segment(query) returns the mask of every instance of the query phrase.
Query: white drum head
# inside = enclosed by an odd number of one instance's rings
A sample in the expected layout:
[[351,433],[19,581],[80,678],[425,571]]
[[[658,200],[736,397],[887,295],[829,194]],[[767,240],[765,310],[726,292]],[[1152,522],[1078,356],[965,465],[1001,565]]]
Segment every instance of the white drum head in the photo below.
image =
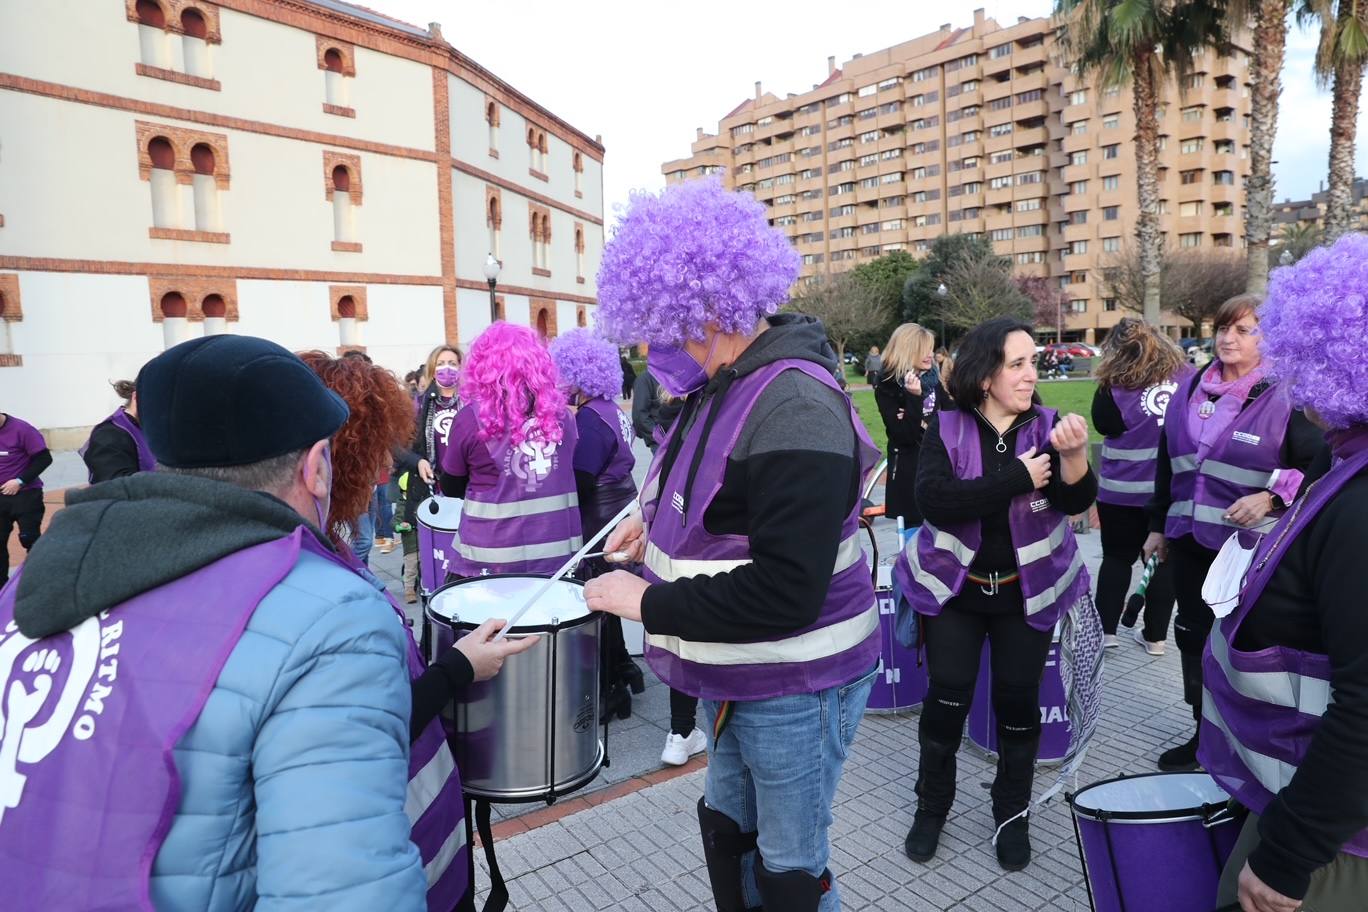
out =
[[1158,819],[1198,813],[1203,806],[1225,802],[1229,797],[1207,773],[1185,773],[1150,774],[1103,782],[1084,788],[1074,796],[1073,805],[1078,812],[1088,816],[1101,812],[1110,814],[1145,815]]
[[[431,599],[428,607],[434,614],[452,621],[477,625],[492,618],[510,619],[546,582],[546,577],[508,576],[475,577],[452,584],[438,591]],[[559,579],[529,608],[510,632],[573,622],[584,618],[590,613],[585,604],[582,586]]]
[[459,529],[463,503],[463,499],[439,496],[433,496],[422,500],[415,510],[415,516],[419,524],[432,529],[447,531],[455,531]]

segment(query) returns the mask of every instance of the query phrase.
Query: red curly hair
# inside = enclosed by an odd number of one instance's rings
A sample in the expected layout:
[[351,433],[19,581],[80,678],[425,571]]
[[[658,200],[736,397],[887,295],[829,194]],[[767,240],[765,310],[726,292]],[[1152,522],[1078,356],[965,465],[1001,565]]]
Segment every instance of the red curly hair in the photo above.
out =
[[334,545],[350,547],[349,530],[354,528],[359,517],[368,510],[372,492],[380,474],[390,466],[392,448],[408,446],[414,435],[413,402],[395,375],[385,368],[354,358],[335,358],[323,351],[301,351],[298,356],[318,375],[325,385],[344,399],[351,414],[332,439],[332,491],[327,533]]

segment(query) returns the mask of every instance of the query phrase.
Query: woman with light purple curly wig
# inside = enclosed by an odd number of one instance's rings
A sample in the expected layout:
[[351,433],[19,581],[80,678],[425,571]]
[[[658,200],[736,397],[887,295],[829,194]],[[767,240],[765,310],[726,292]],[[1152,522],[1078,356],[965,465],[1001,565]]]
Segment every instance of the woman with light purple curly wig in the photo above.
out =
[[449,569],[460,577],[491,573],[550,573],[559,567],[581,544],[581,523],[573,496],[575,485],[572,457],[578,435],[563,392],[557,386],[555,368],[544,345],[529,328],[497,321],[485,330],[472,344],[460,378],[463,406],[452,419],[447,448],[441,458],[441,489],[444,495],[465,498],[456,556],[448,560]]
[[622,387],[622,370],[618,350],[612,343],[587,328],[576,328],[554,339],[549,346],[549,352],[558,372],[562,386],[573,393],[579,391],[589,398],[611,399]]
[[[1368,237],[1355,234],[1311,252],[1295,265],[1273,271],[1259,318],[1264,356],[1294,402],[1327,431],[1329,467],[1261,540],[1223,575],[1213,570],[1205,586],[1226,600],[1212,603],[1229,611],[1212,632],[1204,656],[1206,699],[1198,759],[1215,780],[1251,812],[1224,872],[1215,905],[1239,902],[1243,908],[1325,910],[1333,912],[1362,909],[1368,872],[1368,743],[1362,719],[1368,718],[1368,624],[1364,624],[1363,563],[1368,551],[1368,367],[1363,354],[1368,334]],[[1235,557],[1234,542],[1227,543],[1221,557]]]

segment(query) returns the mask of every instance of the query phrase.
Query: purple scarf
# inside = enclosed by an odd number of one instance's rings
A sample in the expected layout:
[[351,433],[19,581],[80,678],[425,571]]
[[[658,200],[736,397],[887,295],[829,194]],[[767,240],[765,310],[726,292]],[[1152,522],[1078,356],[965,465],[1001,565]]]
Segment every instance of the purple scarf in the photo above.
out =
[[[1262,363],[1242,377],[1229,381],[1222,381],[1222,364],[1218,359],[1203,373],[1199,382],[1200,397],[1196,408],[1189,407],[1187,414],[1189,432],[1197,444],[1197,458],[1199,462],[1205,459],[1212,446],[1221,438],[1240,413],[1250,392],[1265,376],[1266,370]],[[1214,405],[1214,411],[1208,411],[1204,418],[1202,408]],[[1210,396],[1218,396],[1214,403],[1209,403]]]

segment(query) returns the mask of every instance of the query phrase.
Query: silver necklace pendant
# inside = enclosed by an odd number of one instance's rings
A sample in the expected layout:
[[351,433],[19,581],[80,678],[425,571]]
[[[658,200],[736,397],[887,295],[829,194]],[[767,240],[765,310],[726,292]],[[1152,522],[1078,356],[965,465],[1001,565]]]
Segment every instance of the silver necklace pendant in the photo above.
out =
[[1007,446],[1004,439],[1000,436],[995,447],[996,451],[1001,454],[1007,452]]
[[1199,418],[1204,419],[1210,418],[1216,410],[1216,406],[1213,401],[1207,400],[1200,405],[1198,411]]

